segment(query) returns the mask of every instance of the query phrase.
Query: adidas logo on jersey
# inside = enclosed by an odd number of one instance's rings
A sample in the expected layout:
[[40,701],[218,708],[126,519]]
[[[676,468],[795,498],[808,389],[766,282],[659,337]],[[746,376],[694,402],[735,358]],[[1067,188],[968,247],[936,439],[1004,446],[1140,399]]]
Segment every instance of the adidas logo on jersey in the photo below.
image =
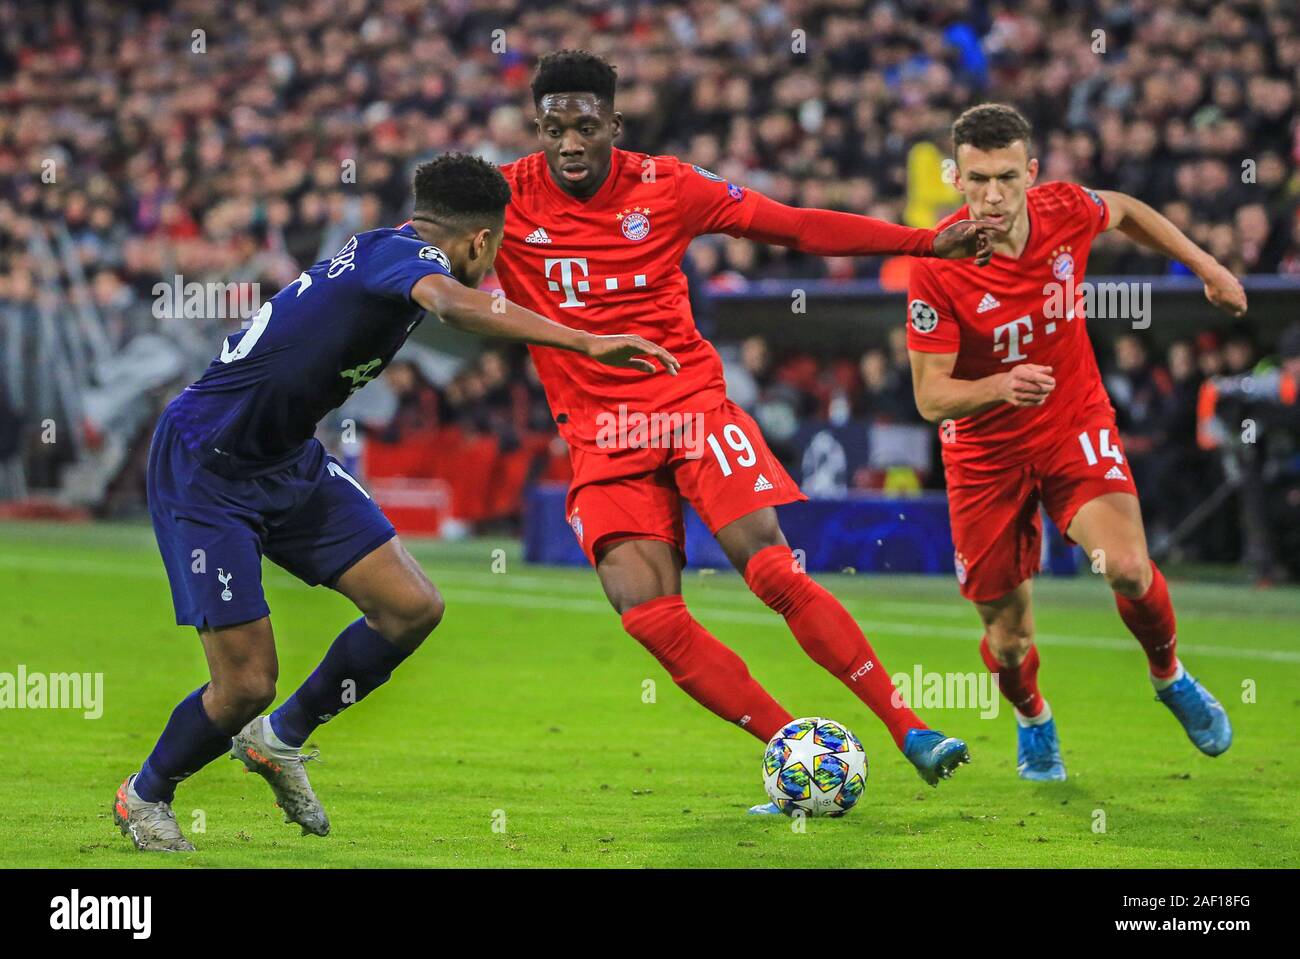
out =
[[525,243],[542,244],[548,244],[552,242],[551,238],[549,237],[544,228],[539,227],[523,239]]
[[774,488],[773,484],[762,474],[760,473],[753,487],[754,492],[761,492],[771,490]]
[[999,301],[986,291],[977,307],[976,313],[980,314],[996,308],[1000,306]]
[[1105,475],[1103,479],[1126,481],[1127,479],[1126,475],[1122,472],[1118,466],[1112,466]]

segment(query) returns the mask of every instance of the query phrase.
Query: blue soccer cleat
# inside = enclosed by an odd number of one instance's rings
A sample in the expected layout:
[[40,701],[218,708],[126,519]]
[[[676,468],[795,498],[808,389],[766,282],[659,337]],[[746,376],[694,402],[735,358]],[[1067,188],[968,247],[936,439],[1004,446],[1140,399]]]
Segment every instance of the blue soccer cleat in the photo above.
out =
[[1033,781],[1065,781],[1067,776],[1061,753],[1054,719],[1050,719],[1038,725],[1018,725],[1018,774],[1020,778]]
[[748,815],[784,815],[775,803],[770,802],[752,806],[748,811]]
[[971,762],[967,744],[958,739],[944,736],[941,731],[916,728],[907,733],[903,746],[904,755],[916,768],[922,779],[931,786],[937,786],[941,779],[950,778],[957,766]]
[[1231,746],[1233,736],[1231,724],[1225,710],[1210,692],[1188,673],[1184,672],[1183,676],[1165,689],[1157,691],[1157,698],[1166,705],[1182,725],[1189,738],[1200,751],[1211,756],[1219,756]]

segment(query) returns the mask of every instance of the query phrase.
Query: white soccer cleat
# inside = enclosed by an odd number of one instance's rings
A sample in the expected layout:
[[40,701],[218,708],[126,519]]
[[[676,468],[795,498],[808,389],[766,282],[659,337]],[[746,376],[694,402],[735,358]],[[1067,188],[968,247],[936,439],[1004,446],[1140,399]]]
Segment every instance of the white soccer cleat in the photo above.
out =
[[113,805],[113,818],[120,831],[130,839],[138,850],[152,852],[192,852],[196,849],[182,834],[171,806],[166,802],[148,802],[139,797],[132,786],[136,775],[132,773],[118,788]]
[[242,762],[247,771],[256,773],[266,780],[273,790],[277,804],[285,814],[285,821],[301,825],[303,834],[328,835],[330,827],[328,817],[310,785],[304,767],[305,763],[319,758],[316,752],[305,755],[297,748],[288,749],[272,746],[264,736],[264,717],[258,717],[246,725],[232,740],[231,758]]

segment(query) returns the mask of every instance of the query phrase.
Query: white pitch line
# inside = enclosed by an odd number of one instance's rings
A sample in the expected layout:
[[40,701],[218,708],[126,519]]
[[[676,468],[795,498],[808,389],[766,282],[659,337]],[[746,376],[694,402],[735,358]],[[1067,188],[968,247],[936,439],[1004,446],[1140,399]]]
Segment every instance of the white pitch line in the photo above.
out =
[[[600,590],[593,572],[590,585],[581,585],[561,580],[515,573],[498,574],[460,570],[438,570],[436,574],[430,573],[435,582],[468,582],[483,585],[505,583],[526,588],[536,588],[548,593],[570,593],[583,596],[601,596]],[[978,626],[977,613],[965,602],[960,605],[927,605],[924,612],[927,616],[967,619]],[[758,601],[747,589],[730,592],[711,590],[707,601],[714,603],[752,604]],[[854,601],[868,602],[873,610],[888,611],[909,614],[918,612],[915,605],[894,601],[853,597]],[[708,588],[700,585],[700,577],[683,576],[683,585],[687,590]],[[877,583],[885,579],[883,575],[874,579]]]
[[[461,571],[441,576],[445,581],[483,577],[499,583],[507,576],[513,591],[489,592],[458,587],[446,598],[450,607],[461,601],[486,606],[561,610],[617,618],[613,610],[604,600],[557,597],[553,595],[555,584],[545,578]],[[79,559],[58,559],[0,554],[0,566],[48,572],[80,572],[99,575],[166,581],[162,568]],[[979,630],[975,623],[970,628],[885,621],[872,618],[860,623],[868,634],[930,637],[976,644]],[[1266,650],[1179,643],[1180,650],[1190,655],[1229,659],[1250,659],[1287,663],[1300,663],[1300,652],[1287,650]],[[691,609],[704,623],[713,620],[774,628],[785,628],[776,613],[691,604]],[[1037,632],[1036,639],[1046,645],[1112,651],[1129,651],[1136,648],[1135,640],[1112,637],[1078,636]],[[547,590],[547,594],[534,594],[520,588],[526,579]],[[928,615],[935,607],[927,607],[924,611]]]
[[[616,617],[614,611],[605,602],[539,596],[523,593],[490,593],[459,588],[446,598],[450,607],[461,601],[477,605],[562,610]],[[979,630],[873,620],[861,624],[868,633],[932,637],[958,641],[977,646]],[[1179,643],[1179,650],[1192,655],[1223,658],[1241,658],[1300,664],[1300,652],[1233,648]],[[1044,645],[1114,651],[1131,651],[1138,648],[1135,640],[1110,637],[1085,637],[1048,633],[1036,633],[1036,639]],[[710,619],[749,625],[786,628],[776,613],[751,612],[692,605],[691,610],[706,626]]]

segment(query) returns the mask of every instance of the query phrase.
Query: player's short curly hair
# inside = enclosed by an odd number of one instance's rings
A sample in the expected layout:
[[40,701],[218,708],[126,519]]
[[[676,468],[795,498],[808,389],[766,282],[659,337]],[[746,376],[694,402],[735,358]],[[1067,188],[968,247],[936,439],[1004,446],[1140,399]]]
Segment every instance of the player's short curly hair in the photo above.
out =
[[1015,108],[1007,104],[987,103],[968,108],[957,118],[952,127],[952,145],[954,154],[959,146],[967,144],[984,151],[1003,148],[1018,140],[1024,141],[1027,149],[1031,148],[1032,128],[1030,122]]
[[489,220],[494,221],[502,216],[511,198],[511,188],[498,168],[480,157],[458,153],[448,153],[419,165],[414,173],[415,212],[436,220],[475,227]]
[[542,97],[548,94],[566,92],[590,92],[606,103],[613,105],[617,80],[616,68],[599,56],[584,50],[569,50],[565,49],[544,55],[539,62],[531,87],[535,105],[539,103]]

